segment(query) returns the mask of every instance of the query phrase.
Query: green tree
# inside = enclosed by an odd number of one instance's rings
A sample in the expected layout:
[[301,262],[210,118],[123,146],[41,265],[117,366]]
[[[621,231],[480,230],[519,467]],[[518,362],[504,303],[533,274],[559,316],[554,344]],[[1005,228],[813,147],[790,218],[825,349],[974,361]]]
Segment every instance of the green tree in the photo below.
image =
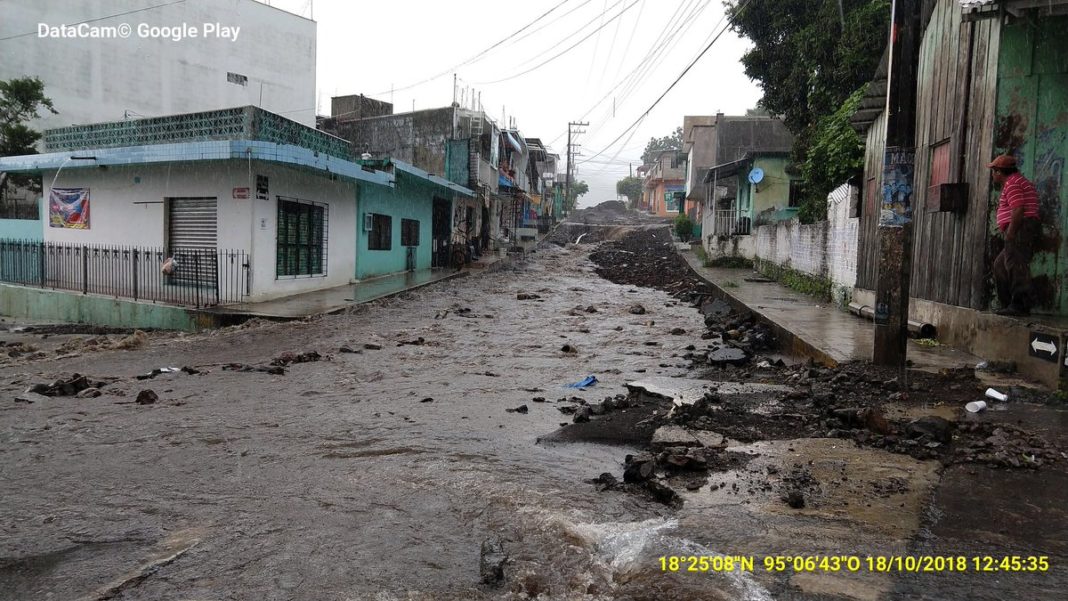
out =
[[659,153],[668,150],[681,150],[683,143],[683,133],[681,125],[675,129],[670,135],[659,138],[654,137],[649,140],[641,156],[643,164],[649,164],[655,161]]
[[565,199],[565,212],[569,214],[574,210],[577,204],[577,199],[588,192],[589,188],[586,182],[580,180],[573,182],[570,188],[570,193],[569,198]]
[[616,182],[617,194],[628,198],[628,207],[632,209],[636,208],[641,198],[643,190],[643,179],[633,176],[628,176]]
[[674,227],[676,234],[681,241],[688,242],[692,236],[695,224],[685,213],[681,213],[674,219]]
[[[808,161],[809,152],[818,139],[825,147],[851,147],[856,136],[838,126],[841,120],[825,121],[839,110],[850,96],[872,78],[887,42],[889,33],[890,0],[750,0],[744,3],[737,0],[729,0],[726,8],[734,30],[751,41],[754,46],[741,57],[746,74],[761,87],[762,97],[758,105],[772,114],[779,115],[795,137],[792,160],[799,165],[809,164],[805,202],[818,204],[825,201],[826,194],[845,180],[830,184],[841,165],[814,164]],[[822,213],[818,206],[804,212],[805,218],[816,218]],[[838,140],[830,139],[836,134],[844,137]]]
[[864,142],[850,124],[850,117],[857,111],[867,86],[863,86],[849,97],[837,111],[816,123],[805,161],[801,165],[801,174],[804,182],[804,199],[797,215],[802,222],[809,223],[826,218],[826,203],[827,195],[863,168],[864,160]]
[[[0,80],[0,157],[33,154],[37,153],[35,146],[43,135],[29,127],[26,123],[40,116],[40,110],[45,109],[53,114],[57,113],[50,98],[44,95],[44,84],[38,77],[25,77],[6,80]],[[0,207],[9,186],[27,188],[35,192],[41,192],[41,183],[39,177],[14,174],[0,173]]]

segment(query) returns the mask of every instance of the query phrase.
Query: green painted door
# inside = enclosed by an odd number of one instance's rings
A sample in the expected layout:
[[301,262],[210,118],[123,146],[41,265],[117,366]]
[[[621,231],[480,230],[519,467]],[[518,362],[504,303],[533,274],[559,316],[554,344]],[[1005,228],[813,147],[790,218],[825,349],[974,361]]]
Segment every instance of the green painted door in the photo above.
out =
[[[1039,196],[1043,226],[1043,239],[1032,263],[1037,298],[1040,309],[1062,315],[1068,315],[1068,174],[1064,163],[1068,155],[1068,38],[1062,34],[1068,30],[1068,17],[1047,17],[1021,21],[1003,27],[1000,45],[997,111],[995,142],[997,152],[1009,152],[1017,156],[1022,174],[1035,183]],[[991,227],[994,232],[995,212],[991,210]]]

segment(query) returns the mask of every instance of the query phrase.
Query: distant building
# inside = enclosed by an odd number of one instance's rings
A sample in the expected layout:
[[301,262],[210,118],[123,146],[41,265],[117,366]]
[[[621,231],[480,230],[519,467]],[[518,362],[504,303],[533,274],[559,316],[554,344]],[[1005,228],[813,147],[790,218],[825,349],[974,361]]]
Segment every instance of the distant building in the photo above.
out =
[[[39,131],[60,127],[192,113],[255,105],[310,127],[316,123],[316,22],[253,0],[187,0],[183,2],[134,3],[127,0],[101,0],[93,2],[41,2],[34,0],[6,0],[0,9],[0,80],[29,76],[41,78],[58,114],[46,112],[29,125]],[[22,189],[9,189],[0,206],[0,238],[40,237],[40,195]],[[49,37],[51,30],[65,24],[79,24],[87,35],[130,27],[129,37]],[[198,36],[181,38],[181,30],[165,32],[162,28],[179,28],[184,24],[195,28]],[[219,24],[220,31],[202,31],[205,23]]]
[[[37,130],[131,118],[152,117],[252,105],[272,111],[305,125],[314,126],[316,111],[316,22],[254,0],[187,0],[183,2],[132,3],[128,0],[99,0],[92,2],[42,2],[35,0],[6,0],[0,24],[0,80],[24,76],[40,77],[59,114],[46,114],[32,126]],[[127,25],[132,29],[129,37],[112,39],[91,37],[39,37],[39,25],[79,24],[100,28]],[[197,28],[199,37],[179,39],[163,36],[160,27],[177,28],[186,23]],[[206,22],[240,29],[220,38],[221,32],[200,32]]]
[[645,174],[643,182],[643,204],[651,214],[662,216],[675,216],[680,212],[680,208],[685,192],[685,156],[678,150],[667,150],[659,153],[655,161],[644,170]]
[[[241,108],[46,130],[46,153],[0,158],[0,171],[42,174],[49,197],[46,223],[37,222],[39,245],[0,241],[0,281],[169,303],[206,305],[263,300],[342,285],[390,273],[423,270],[447,264],[454,203],[474,196],[468,189],[398,159],[356,160],[351,143],[255,107]],[[161,262],[168,256],[177,259],[177,273],[160,278]],[[77,256],[79,260],[52,264],[49,256]],[[136,260],[116,246],[141,248]]]

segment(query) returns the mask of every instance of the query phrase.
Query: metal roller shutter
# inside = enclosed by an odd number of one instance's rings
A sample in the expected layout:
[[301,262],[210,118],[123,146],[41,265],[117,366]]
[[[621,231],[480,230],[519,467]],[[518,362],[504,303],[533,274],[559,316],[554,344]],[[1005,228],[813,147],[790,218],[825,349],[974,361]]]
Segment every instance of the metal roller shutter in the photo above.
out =
[[215,198],[174,198],[170,200],[169,219],[169,240],[171,248],[215,249],[217,244],[217,202]]
[[214,286],[216,277],[217,219],[217,202],[215,198],[171,198],[169,202],[169,228],[168,235],[170,252],[178,263],[178,269],[173,279],[175,283],[195,284],[202,286]]

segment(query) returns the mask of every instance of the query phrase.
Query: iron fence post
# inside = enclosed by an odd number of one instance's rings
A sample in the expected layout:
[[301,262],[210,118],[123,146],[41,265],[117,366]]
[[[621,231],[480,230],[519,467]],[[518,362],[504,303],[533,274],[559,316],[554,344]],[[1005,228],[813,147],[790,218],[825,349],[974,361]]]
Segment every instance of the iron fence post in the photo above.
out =
[[89,263],[88,258],[88,253],[86,248],[82,247],[81,250],[83,269],[83,283],[82,290],[83,294],[87,294],[88,290],[88,280],[89,282],[88,273],[89,272],[88,267]]
[[139,276],[138,272],[139,266],[139,249],[134,247],[131,251],[132,255],[132,260],[133,272],[132,276],[133,292],[133,297],[136,302],[139,298],[138,288],[139,284]]
[[201,285],[200,278],[201,274],[200,267],[200,254],[195,250],[193,251],[194,267],[194,285],[196,292],[196,307],[199,308],[201,307],[200,297],[201,293]]
[[214,284],[215,298],[215,305],[219,305],[219,278],[220,274],[219,263],[219,255],[220,251],[215,251],[214,260],[214,267],[215,267],[213,280]]
[[46,286],[46,274],[45,270],[46,266],[45,253],[45,243],[41,242],[34,245],[38,248],[39,275],[40,287],[43,288]]

